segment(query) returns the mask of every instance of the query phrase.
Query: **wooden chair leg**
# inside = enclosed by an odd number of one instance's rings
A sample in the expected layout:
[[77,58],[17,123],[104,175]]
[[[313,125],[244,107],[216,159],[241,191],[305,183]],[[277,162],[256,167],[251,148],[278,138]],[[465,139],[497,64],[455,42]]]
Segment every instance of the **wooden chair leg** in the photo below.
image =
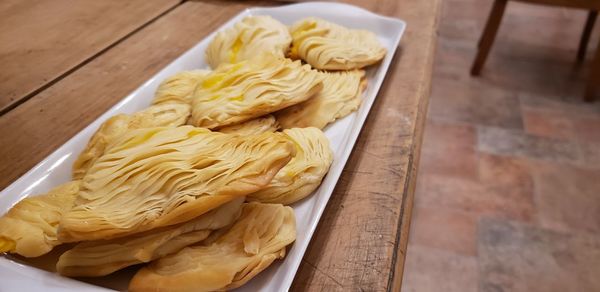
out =
[[591,68],[590,73],[588,77],[584,98],[585,101],[590,102],[594,101],[596,96],[597,90],[600,86],[600,43],[596,51],[595,56]]
[[495,0],[491,11],[479,43],[477,55],[472,66],[471,71],[471,75],[475,76],[479,75],[488,55],[489,52],[492,46],[503,16],[508,0]]
[[582,35],[577,55],[577,60],[580,62],[584,60],[585,58],[589,40],[596,20],[598,15],[598,11],[590,11],[588,15],[587,19]]

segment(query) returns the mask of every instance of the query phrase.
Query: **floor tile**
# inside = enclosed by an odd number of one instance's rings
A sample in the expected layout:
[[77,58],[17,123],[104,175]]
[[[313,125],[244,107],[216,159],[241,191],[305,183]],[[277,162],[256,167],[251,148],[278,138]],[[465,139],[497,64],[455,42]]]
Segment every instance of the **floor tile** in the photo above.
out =
[[528,135],[521,131],[492,127],[478,127],[478,150],[488,153],[500,155],[504,155],[539,159],[572,163],[577,164],[580,159],[580,151],[575,143],[568,141],[539,137]]
[[491,187],[503,188],[507,190],[524,190],[530,193],[533,189],[533,181],[529,164],[527,160],[516,158],[483,153],[479,153],[478,167],[480,182]]
[[479,230],[479,248],[480,292],[560,292],[600,291],[600,278],[597,273],[600,266],[600,237],[595,237],[583,235],[559,233],[521,224],[488,219],[480,221]]
[[576,51],[586,15],[586,11],[510,2],[495,42],[480,76],[471,77],[470,68],[477,52],[477,42],[494,0],[444,0],[439,30],[428,119],[422,151],[402,291],[481,291],[485,292],[532,291],[600,291],[596,275],[600,268],[598,242],[587,238],[600,231],[600,167],[600,102],[590,103],[583,102],[583,90],[593,54],[600,39],[600,29],[596,28],[591,40],[586,63],[575,63]]
[[600,144],[600,114],[596,117],[582,117],[580,116],[573,119],[573,128],[578,141],[585,143],[595,143]]
[[590,103],[584,102],[581,96],[573,96],[550,94],[544,95],[526,91],[518,92],[520,102],[523,108],[529,108],[539,110],[553,111],[566,114],[573,117],[590,117],[595,118],[600,117],[600,102]]
[[583,167],[595,169],[600,169],[600,143],[583,143],[579,145],[582,157],[579,165]]
[[442,18],[439,30],[440,36],[449,37],[455,39],[463,39],[475,42],[478,40],[486,20],[486,16],[485,13],[481,13],[483,9],[488,12],[491,7],[492,2],[488,1],[479,5],[473,5],[472,1],[456,0],[443,1]]
[[437,119],[454,122],[460,122],[518,129],[522,129],[522,122],[519,111],[519,104],[517,95],[491,86],[484,87],[476,83],[471,83],[459,82],[452,80],[437,78],[432,88],[431,101],[429,115]]
[[478,285],[478,278],[477,263],[474,257],[460,255],[431,248],[424,247],[417,245],[412,245],[408,248],[403,279],[402,292],[437,292],[441,291],[450,292],[476,292]]
[[600,233],[600,170],[590,170],[561,164],[538,162],[534,162],[532,168],[535,185],[535,202],[538,212],[539,221],[543,227],[566,231],[582,231]]
[[473,214],[454,210],[442,207],[436,207],[416,206],[413,210],[413,218],[411,222],[411,226],[410,243],[452,252],[459,254],[476,256],[476,216]]
[[548,111],[533,109],[526,109],[528,108],[522,110],[525,129],[525,133],[541,137],[560,139],[574,139],[576,134],[574,130],[573,120],[567,116],[560,112],[554,111]]
[[421,152],[420,167],[421,171],[450,176],[468,178],[477,176],[477,157],[475,149],[476,145],[475,129],[473,126],[464,124],[454,124],[428,120],[424,136],[423,146]]
[[415,204],[418,206],[447,208],[480,215],[483,216],[491,216],[526,221],[531,221],[534,216],[533,197],[533,190],[526,188],[520,188],[490,184],[486,184],[476,181],[452,178],[441,176],[426,174],[421,174],[419,179],[415,197]]
[[448,80],[452,80],[458,82],[473,82],[470,76],[468,69],[475,57],[476,41],[448,38],[441,35],[438,38],[435,61],[435,68],[433,74],[434,79],[433,86],[436,86],[438,77]]

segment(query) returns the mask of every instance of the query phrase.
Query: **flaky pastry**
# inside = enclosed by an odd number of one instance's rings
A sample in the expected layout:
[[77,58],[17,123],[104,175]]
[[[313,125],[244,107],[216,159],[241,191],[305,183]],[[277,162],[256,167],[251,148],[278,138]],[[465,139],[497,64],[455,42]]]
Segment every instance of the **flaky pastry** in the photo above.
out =
[[56,266],[60,274],[73,277],[90,277],[103,276],[132,265],[148,262],[176,252],[189,245],[202,241],[214,230],[225,227],[231,224],[239,217],[244,197],[240,197],[190,221],[176,225],[150,230],[146,232],[116,239],[85,242],[79,244],[61,255]]
[[301,58],[313,67],[318,69],[331,70],[345,70],[358,69],[375,63],[381,60],[386,54],[386,50],[380,43],[375,34],[367,30],[349,29],[340,25],[323,20],[319,18],[310,17],[302,20],[294,24],[290,29],[293,40],[290,54],[292,58]]
[[260,134],[266,132],[274,132],[279,129],[279,125],[277,121],[273,115],[268,115],[248,121],[238,124],[225,127],[219,129],[219,132],[231,134],[245,135],[249,135]]
[[215,132],[190,126],[174,128],[152,128],[133,130],[123,135],[114,142],[90,169],[84,179],[74,207],[61,218],[58,235],[61,241],[66,242],[108,239],[138,233],[155,228],[181,223],[192,219],[236,198],[256,191],[267,185],[273,177],[295,155],[295,146],[280,133],[267,133],[246,137]]
[[287,165],[280,170],[267,187],[247,196],[247,200],[258,201],[265,203],[273,203],[290,204],[300,200],[311,194],[320,184],[324,176],[326,175],[333,160],[333,154],[330,148],[329,141],[322,131],[316,128],[295,128],[282,131],[296,146],[297,150],[296,155]]
[[204,77],[210,73],[210,70],[193,70],[189,71],[183,71],[167,78],[159,86],[154,96],[153,104],[170,103],[176,103],[189,104],[190,102],[191,96],[197,85],[200,84]]
[[135,129],[157,127],[176,127],[184,124],[190,114],[190,106],[186,104],[162,104],[151,106],[148,108],[133,114],[120,114],[113,117],[104,122],[92,137],[85,148],[74,163],[73,168],[73,179],[82,179],[88,170],[99,157],[103,155],[106,147],[113,141],[128,131]]
[[249,16],[237,23],[232,27],[217,33],[217,34],[208,46],[206,52],[206,61],[212,68],[216,68],[223,63],[236,63],[236,62],[249,59],[259,54],[267,52],[279,57],[284,57],[289,49],[292,40],[289,32],[286,26],[269,16]]
[[208,75],[197,88],[194,94],[192,102],[192,114],[189,123],[193,125],[212,129],[243,122],[284,108],[305,101],[321,90],[322,86],[321,77],[316,70],[312,70],[309,65],[302,65],[300,61],[295,61],[266,54],[239,63],[222,65]]
[[354,71],[334,72],[320,72],[323,77],[323,89],[314,97],[304,102],[284,109],[275,114],[282,128],[307,127],[315,127],[322,129],[328,124],[333,122],[337,119],[342,118],[357,110],[361,103],[361,96],[367,84],[364,70],[352,70]]
[[294,212],[291,208],[276,204],[249,203],[244,206],[240,219],[226,232],[214,242],[208,245],[199,245],[187,247],[175,254],[160,259],[141,269],[130,282],[129,291],[220,291],[234,289],[244,284],[270,265],[274,260],[285,257],[286,247],[296,239],[296,228]]
[[61,217],[66,212],[71,208],[75,199],[80,185],[80,181],[72,181],[59,186],[44,194],[25,198],[12,207],[7,213],[0,218],[0,253],[5,252],[15,253],[27,257],[36,257],[45,254],[61,243],[57,238],[57,227]]

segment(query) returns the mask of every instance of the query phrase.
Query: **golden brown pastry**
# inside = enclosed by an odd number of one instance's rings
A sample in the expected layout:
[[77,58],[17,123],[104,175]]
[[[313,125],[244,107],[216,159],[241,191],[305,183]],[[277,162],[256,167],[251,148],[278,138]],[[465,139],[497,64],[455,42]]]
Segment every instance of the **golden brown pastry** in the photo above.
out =
[[265,54],[252,59],[234,64],[226,64],[220,66],[206,77],[196,90],[192,102],[192,116],[189,122],[193,125],[212,129],[247,121],[298,103],[306,100],[321,90],[322,86],[321,77],[316,70],[312,70],[309,65],[303,65],[298,61],[294,61]]
[[75,199],[80,185],[80,181],[72,181],[59,186],[44,194],[25,198],[12,207],[7,213],[0,218],[0,253],[6,252],[15,253],[27,257],[36,257],[45,254],[61,243],[57,238],[57,226],[62,215],[70,209]]
[[155,94],[153,104],[170,103],[176,103],[189,104],[190,102],[191,96],[196,86],[202,81],[204,77],[210,73],[210,70],[193,70],[189,71],[183,71],[167,78],[160,84]]
[[207,48],[206,53],[206,61],[212,68],[216,68],[223,63],[235,63],[239,61],[246,60],[264,52],[267,52],[279,57],[284,57],[289,49],[292,40],[289,32],[286,26],[269,16],[248,16],[230,28],[218,32]]
[[345,70],[358,69],[375,63],[383,59],[386,53],[386,49],[382,46],[374,33],[366,30],[349,29],[345,27],[318,18],[310,17],[302,20],[294,24],[290,29],[293,40],[292,48],[290,54],[292,58],[301,58],[313,67],[318,69],[331,70]]
[[361,96],[367,84],[364,70],[352,70],[354,71],[332,72],[320,72],[323,77],[323,89],[314,97],[304,102],[284,109],[276,113],[277,119],[283,128],[306,127],[314,127],[322,129],[328,124],[357,110],[361,103]]
[[238,124],[221,128],[220,127],[219,132],[231,134],[246,135],[251,135],[260,134],[266,132],[274,132],[279,129],[279,125],[277,121],[274,116],[270,115],[265,116],[248,121]]
[[176,225],[150,230],[146,232],[112,240],[105,240],[86,242],[81,243],[61,255],[57,264],[57,270],[60,274],[73,277],[91,277],[107,275],[125,267],[154,260],[176,252],[187,246],[204,240],[214,230],[225,227],[231,224],[239,217],[244,197],[240,197],[190,221]]
[[130,130],[142,128],[160,127],[164,126],[173,127],[184,125],[190,113],[190,106],[186,104],[163,104],[159,105],[153,105],[146,109],[133,114],[120,114],[113,117],[104,122],[92,137],[83,151],[76,160],[73,166],[73,179],[81,179],[98,158],[103,155],[106,147],[114,140]]
[[247,196],[247,199],[251,201],[259,201],[265,203],[278,203],[288,205],[300,200],[309,195],[317,188],[328,171],[333,159],[333,154],[329,145],[329,141],[322,131],[316,128],[292,128],[282,132],[296,145],[297,151],[296,155],[286,166],[281,169],[267,187]]
[[190,126],[173,128],[150,128],[134,130],[124,134],[114,142],[90,169],[84,179],[74,207],[61,218],[58,235],[61,241],[66,242],[108,239],[138,233],[155,228],[181,223],[192,219],[236,198],[256,191],[267,185],[273,177],[295,155],[295,149],[291,142],[279,133],[267,133],[246,137],[215,132]]
[[286,247],[296,239],[296,228],[294,212],[291,208],[276,204],[249,203],[244,206],[240,219],[235,223],[233,227],[212,243],[208,245],[198,245],[188,247],[175,254],[164,257],[141,269],[130,282],[129,291],[220,291],[234,289],[244,284],[270,265],[274,260],[285,257]]

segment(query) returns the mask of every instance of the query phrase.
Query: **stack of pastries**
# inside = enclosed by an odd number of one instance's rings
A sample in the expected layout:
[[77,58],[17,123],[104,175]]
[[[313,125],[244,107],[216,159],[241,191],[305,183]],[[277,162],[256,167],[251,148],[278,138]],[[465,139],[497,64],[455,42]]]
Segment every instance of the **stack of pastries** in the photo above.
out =
[[290,205],[307,197],[316,190],[327,173],[334,157],[328,139],[322,131],[327,125],[357,110],[361,103],[361,96],[367,85],[364,68],[381,60],[386,52],[372,32],[350,29],[316,18],[303,19],[289,27],[268,16],[249,16],[234,26],[217,34],[207,48],[205,61],[212,68],[181,72],[164,80],[159,86],[151,105],[136,113],[116,115],[103,123],[73,165],[72,180],[44,194],[25,198],[0,218],[0,251],[27,257],[36,257],[46,254],[56,246],[68,243],[70,248],[59,257],[56,266],[57,273],[72,277],[103,277],[128,266],[144,264],[130,282],[129,290],[220,291],[239,287],[286,254],[286,249],[296,238],[295,214]]

